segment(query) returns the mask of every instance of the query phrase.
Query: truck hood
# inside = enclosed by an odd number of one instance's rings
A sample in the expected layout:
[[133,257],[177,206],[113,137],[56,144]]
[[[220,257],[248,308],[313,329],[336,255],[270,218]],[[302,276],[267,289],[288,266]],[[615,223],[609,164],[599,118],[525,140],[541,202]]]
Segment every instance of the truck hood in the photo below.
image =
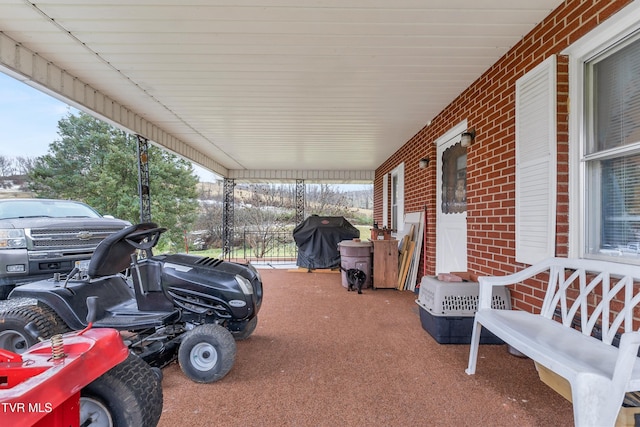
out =
[[118,219],[106,218],[80,218],[76,217],[60,218],[38,217],[31,217],[27,218],[20,218],[4,219],[0,220],[0,228],[13,228],[17,229],[28,228],[32,229],[37,228],[68,228],[71,226],[74,228],[94,228],[107,227],[112,228],[117,227],[122,228],[131,224],[127,221]]

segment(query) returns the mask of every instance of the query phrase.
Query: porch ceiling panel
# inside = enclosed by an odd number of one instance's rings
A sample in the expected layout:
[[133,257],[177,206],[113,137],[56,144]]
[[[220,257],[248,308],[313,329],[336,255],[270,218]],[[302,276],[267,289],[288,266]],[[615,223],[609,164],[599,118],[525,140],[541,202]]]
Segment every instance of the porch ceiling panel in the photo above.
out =
[[[202,164],[219,166],[216,172],[252,170],[340,171],[370,171],[376,168],[563,1],[559,0],[281,0],[95,0],[38,1],[4,0],[0,5],[0,32],[23,48],[136,115],[168,136],[157,142]],[[80,99],[74,99],[16,63],[8,60],[6,52],[0,58],[6,69],[59,94],[60,98],[94,109]]]

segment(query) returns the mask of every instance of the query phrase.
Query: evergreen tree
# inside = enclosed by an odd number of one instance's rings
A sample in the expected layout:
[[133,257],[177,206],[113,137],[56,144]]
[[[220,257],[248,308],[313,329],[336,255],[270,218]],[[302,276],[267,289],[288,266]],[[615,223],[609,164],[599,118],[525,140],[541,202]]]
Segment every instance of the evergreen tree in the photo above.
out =
[[[58,122],[58,134],[60,139],[50,144],[48,153],[35,159],[34,165],[28,175],[29,188],[40,197],[70,199],[82,201],[96,208],[100,213],[112,215],[136,223],[140,221],[140,207],[138,191],[137,146],[136,138],[89,115],[82,112],[76,115],[70,114]],[[196,186],[198,180],[190,163],[155,146],[149,146],[150,199],[152,220],[169,231],[164,235],[175,245],[182,245],[184,230],[190,229],[198,214],[197,191]]]

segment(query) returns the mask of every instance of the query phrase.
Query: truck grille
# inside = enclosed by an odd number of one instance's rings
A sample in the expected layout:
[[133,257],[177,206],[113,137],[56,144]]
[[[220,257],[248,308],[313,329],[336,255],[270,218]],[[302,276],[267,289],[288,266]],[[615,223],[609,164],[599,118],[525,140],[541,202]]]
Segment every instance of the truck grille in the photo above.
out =
[[122,228],[117,227],[107,228],[102,228],[71,228],[49,229],[32,229],[28,232],[34,249],[49,249],[72,248],[94,248],[106,237]]

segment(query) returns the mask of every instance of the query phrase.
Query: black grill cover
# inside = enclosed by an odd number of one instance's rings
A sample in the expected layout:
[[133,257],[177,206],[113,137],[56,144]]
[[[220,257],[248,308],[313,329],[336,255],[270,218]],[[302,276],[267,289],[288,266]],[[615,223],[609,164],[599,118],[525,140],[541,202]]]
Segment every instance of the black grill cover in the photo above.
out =
[[340,255],[338,244],[344,240],[351,240],[360,236],[359,230],[352,225],[343,217],[332,217],[312,215],[308,217],[293,230],[293,237],[298,248],[297,266],[311,269],[322,268],[334,268],[340,266]]

